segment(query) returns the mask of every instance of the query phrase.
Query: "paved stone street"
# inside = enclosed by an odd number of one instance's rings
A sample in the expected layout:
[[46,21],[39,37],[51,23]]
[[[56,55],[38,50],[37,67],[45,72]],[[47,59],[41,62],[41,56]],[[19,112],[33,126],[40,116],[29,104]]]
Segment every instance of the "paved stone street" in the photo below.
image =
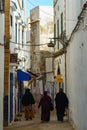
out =
[[63,123],[59,122],[56,120],[56,116],[55,112],[51,112],[51,118],[49,123],[41,123],[40,116],[40,112],[37,112],[37,113],[34,119],[33,120],[25,121],[23,113],[21,118],[20,116],[20,121],[16,121],[10,126],[4,128],[4,130],[74,130],[72,127],[68,122],[67,118],[66,117]]

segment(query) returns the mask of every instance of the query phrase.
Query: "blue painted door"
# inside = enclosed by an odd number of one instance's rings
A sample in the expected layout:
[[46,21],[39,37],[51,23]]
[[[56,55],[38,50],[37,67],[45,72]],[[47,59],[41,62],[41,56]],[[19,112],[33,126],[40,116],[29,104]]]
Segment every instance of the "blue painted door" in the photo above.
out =
[[13,73],[10,73],[10,122],[13,121]]
[[24,85],[23,81],[18,81],[18,112],[21,112],[22,110],[22,105],[21,100],[24,93]]

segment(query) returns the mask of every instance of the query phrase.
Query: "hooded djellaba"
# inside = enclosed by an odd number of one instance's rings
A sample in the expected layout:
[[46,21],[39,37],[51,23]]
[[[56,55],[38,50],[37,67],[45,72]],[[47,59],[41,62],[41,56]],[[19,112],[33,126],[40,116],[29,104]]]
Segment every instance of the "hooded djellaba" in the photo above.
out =
[[51,99],[49,95],[47,95],[47,91],[44,91],[44,94],[40,100],[38,107],[39,109],[41,106],[41,120],[42,122],[46,122],[50,121],[50,105]]
[[31,92],[30,93],[30,89],[26,88],[25,91],[25,93],[22,98],[22,102],[21,100],[23,106],[24,106],[25,119],[27,120],[29,119],[33,120],[31,119],[34,118],[34,113],[32,107],[33,104],[35,104],[35,101],[33,96]]
[[64,93],[62,88],[60,88],[58,93],[56,95],[55,100],[56,108],[57,120],[62,122],[63,120],[64,115],[66,107],[67,109],[68,107],[69,101],[67,95]]

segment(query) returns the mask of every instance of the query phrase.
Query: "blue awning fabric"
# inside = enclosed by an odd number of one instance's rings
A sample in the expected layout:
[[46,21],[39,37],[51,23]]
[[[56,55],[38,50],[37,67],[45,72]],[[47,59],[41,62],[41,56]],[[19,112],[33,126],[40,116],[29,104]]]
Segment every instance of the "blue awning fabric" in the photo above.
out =
[[27,72],[25,72],[21,70],[17,70],[17,80],[20,81],[29,81],[31,79],[31,75]]

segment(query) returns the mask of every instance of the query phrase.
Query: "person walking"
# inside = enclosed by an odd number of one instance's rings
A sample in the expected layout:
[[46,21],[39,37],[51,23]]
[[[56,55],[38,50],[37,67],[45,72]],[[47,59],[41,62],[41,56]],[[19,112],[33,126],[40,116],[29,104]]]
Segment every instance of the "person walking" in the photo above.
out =
[[50,120],[50,107],[51,99],[49,95],[47,95],[47,91],[44,91],[44,94],[40,100],[38,107],[39,109],[41,105],[41,119],[42,123],[45,122],[49,122]]
[[31,119],[34,118],[34,113],[32,107],[33,104],[35,104],[35,101],[33,96],[31,92],[30,93],[30,89],[26,88],[25,91],[25,93],[22,98],[22,102],[21,100],[23,106],[24,106],[25,119],[27,120],[29,119],[33,120]]
[[58,93],[56,95],[55,99],[56,109],[57,117],[58,121],[63,121],[64,114],[65,112],[65,108],[69,108],[68,107],[69,102],[67,97],[65,93],[64,93],[62,88],[60,88]]

